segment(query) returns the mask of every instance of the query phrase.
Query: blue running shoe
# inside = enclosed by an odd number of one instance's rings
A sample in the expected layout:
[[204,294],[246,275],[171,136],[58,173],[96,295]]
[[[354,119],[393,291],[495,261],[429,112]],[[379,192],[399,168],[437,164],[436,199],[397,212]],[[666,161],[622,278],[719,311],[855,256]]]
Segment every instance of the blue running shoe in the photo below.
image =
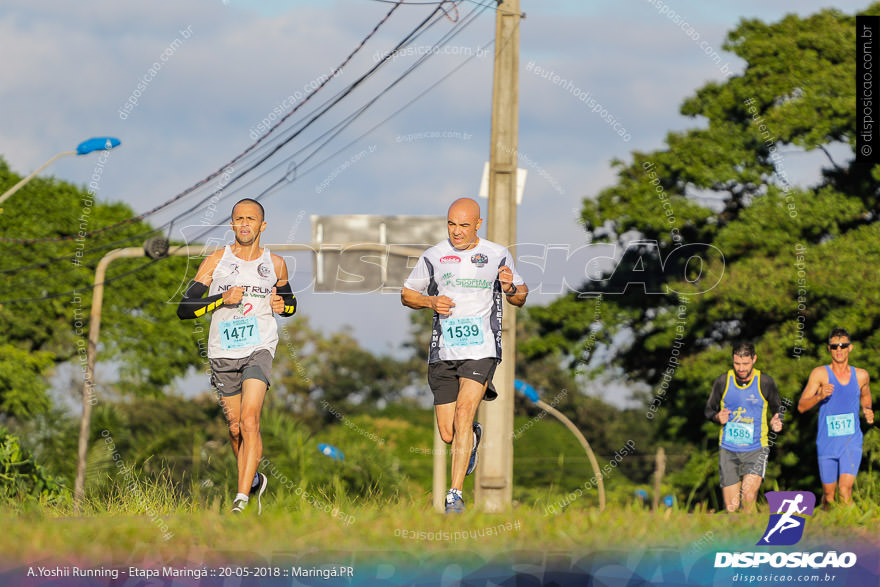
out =
[[249,493],[250,496],[256,496],[258,509],[258,515],[261,515],[261,498],[265,491],[268,483],[268,480],[266,475],[262,473],[256,473],[255,480],[259,480],[257,484],[252,486]]
[[472,474],[476,467],[478,458],[477,455],[477,450],[481,439],[482,433],[481,425],[476,421],[473,426],[474,443],[467,470],[466,475]]
[[445,506],[445,513],[463,513],[465,510],[464,500],[459,493],[451,489],[447,492]]

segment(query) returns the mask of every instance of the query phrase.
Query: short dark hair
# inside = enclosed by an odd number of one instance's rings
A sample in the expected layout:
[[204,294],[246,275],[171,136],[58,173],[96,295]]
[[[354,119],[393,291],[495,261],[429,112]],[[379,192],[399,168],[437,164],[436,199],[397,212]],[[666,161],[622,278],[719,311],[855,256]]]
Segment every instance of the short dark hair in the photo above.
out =
[[254,204],[258,206],[260,210],[261,216],[261,220],[265,220],[265,214],[263,206],[257,201],[249,198],[245,198],[240,200],[232,207],[231,218],[232,220],[232,214],[234,214],[234,210],[239,204],[246,203]]
[[830,343],[832,338],[839,337],[845,337],[849,340],[851,340],[850,333],[844,328],[840,327],[836,327],[831,330],[828,339],[828,343]]
[[732,356],[747,356],[752,357],[756,356],[755,348],[753,344],[748,342],[740,342],[733,345]]

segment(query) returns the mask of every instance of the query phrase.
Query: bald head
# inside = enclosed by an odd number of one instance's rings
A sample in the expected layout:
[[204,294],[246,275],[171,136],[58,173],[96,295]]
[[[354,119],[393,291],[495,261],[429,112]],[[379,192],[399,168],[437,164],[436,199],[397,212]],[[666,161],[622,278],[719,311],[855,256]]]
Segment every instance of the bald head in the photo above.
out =
[[456,215],[460,214],[464,214],[473,219],[480,219],[480,208],[478,203],[473,198],[459,198],[452,203],[449,208],[448,215],[452,216],[454,212]]
[[477,231],[482,223],[479,204],[471,198],[459,198],[452,203],[449,208],[447,222],[450,243],[457,249],[463,250],[473,248],[478,242]]

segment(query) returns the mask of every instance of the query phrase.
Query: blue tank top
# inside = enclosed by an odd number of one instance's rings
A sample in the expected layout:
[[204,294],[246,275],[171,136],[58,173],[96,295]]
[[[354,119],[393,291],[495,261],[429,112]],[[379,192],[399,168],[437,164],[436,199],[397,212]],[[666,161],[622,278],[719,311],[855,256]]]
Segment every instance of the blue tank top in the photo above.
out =
[[830,367],[826,365],[829,381],[834,387],[833,394],[819,403],[819,415],[817,441],[817,452],[819,457],[838,458],[847,447],[861,447],[863,436],[859,423],[860,397],[860,391],[854,366],[850,368],[850,378],[846,385],[841,384]]
[[767,446],[767,402],[760,390],[760,370],[754,369],[753,377],[744,387],[737,384],[733,370],[728,371],[727,382],[721,400],[720,406],[722,410],[726,408],[731,411],[728,421],[721,429],[719,436],[720,446],[734,452],[744,452],[758,449]]

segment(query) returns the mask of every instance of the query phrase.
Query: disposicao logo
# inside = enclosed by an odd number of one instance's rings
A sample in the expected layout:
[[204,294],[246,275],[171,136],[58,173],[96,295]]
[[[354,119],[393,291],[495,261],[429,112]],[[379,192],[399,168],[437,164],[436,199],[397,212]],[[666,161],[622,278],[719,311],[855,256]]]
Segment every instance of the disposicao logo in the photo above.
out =
[[[802,539],[807,518],[813,515],[815,504],[815,496],[812,492],[792,491],[777,491],[765,493],[771,511],[767,526],[756,546],[792,546]],[[839,553],[835,551],[819,552],[753,552],[717,552],[714,563],[714,568],[754,568],[767,564],[774,568],[849,568],[857,564],[857,554],[850,552]]]
[[774,491],[765,493],[771,513],[766,530],[762,538],[758,541],[757,545],[787,546],[796,544],[802,538],[807,517],[813,515],[815,504],[815,496],[812,492],[792,491]]

